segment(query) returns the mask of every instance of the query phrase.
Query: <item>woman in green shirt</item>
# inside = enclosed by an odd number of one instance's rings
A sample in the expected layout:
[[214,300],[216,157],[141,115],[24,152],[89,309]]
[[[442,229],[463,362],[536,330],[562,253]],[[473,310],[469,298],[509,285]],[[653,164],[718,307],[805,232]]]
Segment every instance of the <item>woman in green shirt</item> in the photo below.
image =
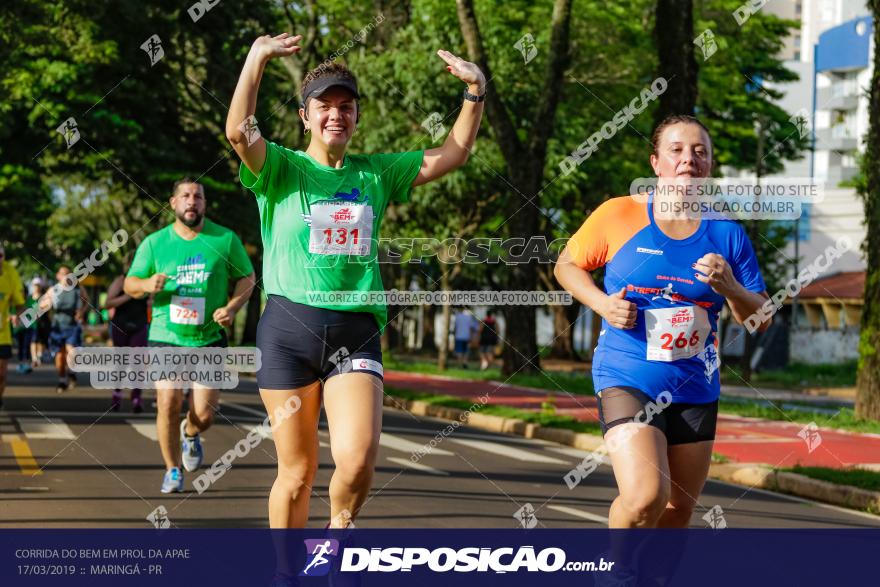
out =
[[[262,365],[257,377],[261,396],[271,418],[278,459],[278,473],[269,497],[270,528],[303,528],[307,521],[311,487],[318,464],[317,426],[322,398],[327,416],[335,469],[330,484],[330,528],[347,528],[358,514],[371,486],[381,424],[383,387],[379,335],[387,319],[381,279],[376,258],[379,229],[388,203],[408,201],[411,188],[442,176],[466,163],[481,121],[486,81],[480,68],[445,51],[437,51],[450,73],[468,85],[458,119],[441,147],[406,153],[360,155],[346,153],[361,114],[356,77],[343,65],[326,63],[307,74],[302,85],[300,116],[311,141],[305,151],[294,151],[264,140],[256,129],[255,108],[259,85],[267,61],[295,54],[301,37],[285,34],[257,38],[248,54],[231,103],[226,128],[227,137],[243,162],[239,172],[243,184],[254,192],[259,209],[264,250],[264,286],[269,297],[257,333]],[[283,411],[296,396],[300,409]]]

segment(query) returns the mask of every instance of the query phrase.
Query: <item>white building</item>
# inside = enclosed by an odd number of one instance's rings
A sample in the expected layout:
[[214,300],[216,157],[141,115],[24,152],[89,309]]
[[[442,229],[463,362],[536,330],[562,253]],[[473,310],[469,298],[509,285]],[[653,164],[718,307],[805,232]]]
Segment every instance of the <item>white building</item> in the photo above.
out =
[[858,0],[771,0],[761,10],[780,17],[800,21],[801,29],[793,32],[780,53],[787,67],[801,78],[791,84],[767,84],[785,95],[778,103],[786,112],[802,115],[807,122],[807,127],[799,129],[792,123],[792,132],[809,132],[815,149],[800,160],[787,162],[783,171],[772,176],[779,178],[810,178],[824,186],[825,197],[821,202],[804,207],[804,213],[797,225],[797,235],[781,254],[790,259],[797,259],[792,276],[821,256],[843,236],[851,240],[853,247],[820,273],[820,277],[797,298],[788,336],[791,361],[812,363],[839,362],[858,358],[858,328],[862,299],[852,295],[859,283],[864,283],[865,260],[861,248],[865,235],[863,203],[855,189],[841,184],[853,179],[858,173],[858,153],[864,153],[864,141],[868,128],[868,89],[872,73],[872,23],[865,2]]

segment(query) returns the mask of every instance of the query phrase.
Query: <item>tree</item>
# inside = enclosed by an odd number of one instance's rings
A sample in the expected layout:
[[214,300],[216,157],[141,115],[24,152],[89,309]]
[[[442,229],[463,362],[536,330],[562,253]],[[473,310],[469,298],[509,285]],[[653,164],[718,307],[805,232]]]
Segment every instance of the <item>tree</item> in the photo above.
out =
[[[551,20],[551,36],[546,68],[541,86],[553,90],[542,93],[533,112],[533,117],[522,124],[515,124],[498,84],[489,88],[486,100],[486,113],[505,162],[511,186],[529,204],[534,205],[539,196],[544,178],[548,142],[555,124],[555,117],[561,94],[562,79],[569,63],[571,6],[571,0],[555,0]],[[506,306],[504,312],[507,324],[517,326],[508,328],[505,339],[502,374],[509,375],[519,372],[536,372],[541,369],[537,346],[535,311],[531,306]],[[478,64],[488,79],[493,77],[484,40],[479,27],[472,0],[457,0],[458,17],[470,60]],[[535,291],[537,284],[537,272],[533,264],[520,264],[509,267],[505,286],[510,290]],[[540,234],[538,217],[530,210],[525,213],[514,213],[509,220],[509,230],[514,234],[528,236]],[[514,196],[514,210],[519,211],[521,200]]]
[[870,89],[869,108],[869,128],[866,143],[866,153],[862,161],[862,167],[866,180],[866,188],[862,193],[865,209],[866,237],[864,243],[867,267],[860,336],[856,405],[856,416],[880,421],[880,170],[876,164],[880,155],[880,29],[877,25],[880,20],[880,0],[869,0],[868,4],[875,23],[873,30],[874,39],[873,70]]
[[[755,13],[741,26],[731,15],[742,3],[738,0],[713,0],[701,4],[697,15],[697,31],[710,31],[716,52],[707,54],[701,66],[696,114],[707,126],[711,132],[716,162],[716,175],[726,168],[751,172],[757,180],[768,175],[782,171],[786,161],[800,159],[808,146],[808,138],[800,133],[790,114],[777,104],[784,94],[767,83],[778,85],[797,80],[797,74],[787,68],[778,56],[783,47],[784,40],[799,23],[762,12]],[[768,289],[773,292],[786,282],[793,263],[782,252],[793,233],[793,223],[771,220],[749,220],[742,223],[755,250]],[[741,364],[743,378],[748,381],[751,375],[751,357],[757,342],[757,335],[745,334],[745,347]]]
[[658,123],[670,115],[681,114],[693,115],[697,98],[698,67],[694,54],[693,5],[692,0],[657,0],[654,32],[659,60],[658,75],[667,79],[668,89],[659,97],[659,106],[655,111],[655,119]]

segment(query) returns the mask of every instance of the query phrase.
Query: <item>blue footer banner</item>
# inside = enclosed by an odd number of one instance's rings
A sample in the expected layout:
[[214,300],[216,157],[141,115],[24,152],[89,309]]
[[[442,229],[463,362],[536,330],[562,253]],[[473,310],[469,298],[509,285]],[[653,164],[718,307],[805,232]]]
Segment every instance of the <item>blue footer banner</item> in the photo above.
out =
[[726,530],[536,530],[418,529],[290,530],[224,529],[108,530],[41,529],[0,530],[0,586],[206,586],[335,586],[522,585],[708,585],[754,586],[758,585],[879,585],[880,530]]

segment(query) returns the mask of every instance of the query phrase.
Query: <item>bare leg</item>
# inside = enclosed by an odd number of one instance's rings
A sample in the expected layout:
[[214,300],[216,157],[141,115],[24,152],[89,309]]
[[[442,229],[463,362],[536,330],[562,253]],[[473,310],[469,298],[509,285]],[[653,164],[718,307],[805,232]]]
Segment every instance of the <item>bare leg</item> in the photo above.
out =
[[615,477],[621,494],[612,502],[609,515],[609,528],[654,528],[664,509],[670,496],[669,466],[666,454],[666,438],[658,428],[632,423],[626,423],[611,428],[605,436],[608,446],[615,449],[609,452]]
[[346,527],[357,515],[369,493],[373,476],[381,428],[383,384],[377,377],[364,373],[344,373],[330,378],[325,382],[324,401],[331,440],[331,450],[336,467],[330,483],[331,513],[331,527]]
[[209,388],[196,384],[193,389],[190,402],[190,406],[186,416],[186,423],[185,432],[187,436],[193,436],[205,431],[213,424],[214,416],[219,404],[219,390]]
[[667,452],[671,479],[671,494],[665,510],[658,521],[657,527],[674,528],[687,528],[708,474],[714,440],[668,446]]
[[[308,520],[310,496],[314,477],[318,464],[318,445],[317,430],[321,404],[320,381],[310,385],[290,390],[260,390],[261,397],[269,415],[278,458],[278,471],[269,496],[269,528],[304,528]],[[295,395],[302,401],[299,410],[288,416],[284,411],[289,399]],[[276,414],[286,414],[283,419],[277,419]]]
[[179,432],[180,415],[183,399],[182,389],[164,388],[157,388],[157,434],[163,459],[167,470],[181,466],[181,452]]

